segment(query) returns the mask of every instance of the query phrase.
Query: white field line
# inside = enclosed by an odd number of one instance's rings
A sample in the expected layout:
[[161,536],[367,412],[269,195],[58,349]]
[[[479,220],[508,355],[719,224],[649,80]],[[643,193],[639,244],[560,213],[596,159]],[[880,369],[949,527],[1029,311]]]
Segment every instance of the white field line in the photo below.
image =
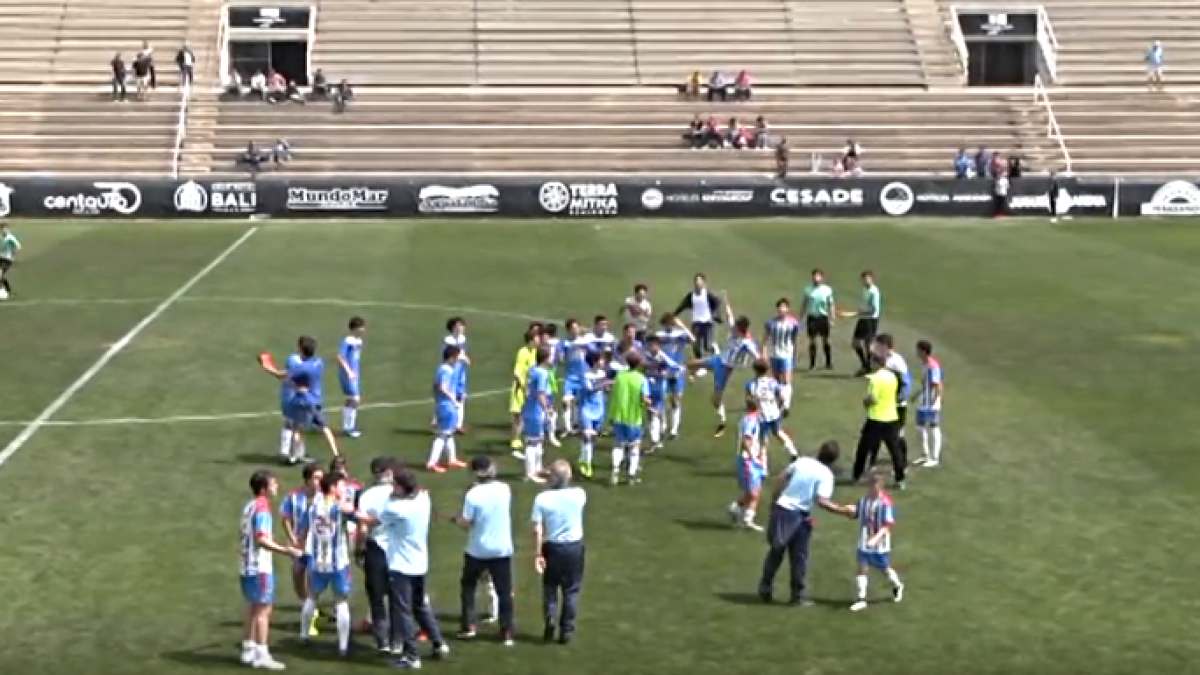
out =
[[[80,420],[46,420],[41,423],[40,427],[91,427],[145,425],[168,425],[190,423],[205,423],[270,418],[279,416],[280,412],[276,410],[263,412],[247,412],[201,415],[185,415],[150,418],[133,417]],[[371,403],[365,404],[359,409],[363,410],[407,408],[431,404],[432,399],[416,399],[404,401]],[[508,393],[510,389],[496,389],[469,394],[469,399],[492,397]],[[34,423],[27,421],[0,421],[0,427],[25,426]]]
[[119,354],[193,288],[233,255],[258,231],[258,227],[252,227],[157,306],[119,340],[108,347],[100,357],[37,416],[23,425],[21,432],[0,451],[0,468],[27,444],[36,434]]

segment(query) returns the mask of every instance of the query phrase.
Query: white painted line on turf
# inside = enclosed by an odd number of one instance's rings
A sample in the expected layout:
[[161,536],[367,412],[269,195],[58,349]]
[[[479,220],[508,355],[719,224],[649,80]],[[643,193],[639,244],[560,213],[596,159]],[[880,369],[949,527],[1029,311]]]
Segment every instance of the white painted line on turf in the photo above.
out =
[[13,457],[41,429],[113,360],[121,352],[192,289],[240,249],[258,230],[257,226],[251,228],[157,306],[119,340],[107,348],[100,358],[71,384],[34,419],[28,422],[19,434],[0,451],[0,467]]
[[[147,425],[169,425],[187,423],[199,423],[222,422],[276,417],[280,415],[280,411],[230,413],[202,415],[184,415],[155,418],[140,418],[136,417],[74,420],[46,420],[40,425],[45,428],[60,428]],[[432,399],[415,399],[405,401],[369,403],[362,405],[360,410],[408,408],[432,404]],[[509,393],[510,389],[498,389],[478,392],[469,395],[469,400],[491,397]],[[25,426],[34,423],[29,421],[0,421],[0,427]]]

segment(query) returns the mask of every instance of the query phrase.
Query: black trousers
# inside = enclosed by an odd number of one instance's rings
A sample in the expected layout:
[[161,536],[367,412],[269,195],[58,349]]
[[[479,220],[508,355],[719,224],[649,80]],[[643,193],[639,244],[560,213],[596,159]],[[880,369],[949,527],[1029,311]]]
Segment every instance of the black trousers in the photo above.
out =
[[1051,190],[1048,194],[1048,204],[1049,214],[1052,218],[1058,216],[1058,195],[1057,190]]
[[194,66],[179,66],[179,80],[180,86],[193,84],[194,80]]
[[693,345],[693,353],[695,358],[699,359],[709,355],[713,350],[714,323],[710,322],[692,322],[692,331],[695,338]]
[[992,202],[993,200],[993,216],[998,217],[1008,215],[1008,197],[1005,195],[993,195]]
[[558,628],[560,637],[570,637],[575,632],[579,601],[585,569],[586,549],[582,541],[569,543],[543,543],[542,552],[546,565],[542,578],[543,594],[543,612],[546,629]]
[[803,597],[812,532],[812,520],[808,511],[786,509],[776,504],[771,509],[767,531],[768,551],[764,560],[762,573],[758,590],[760,595],[770,596],[775,578],[786,555],[790,566],[790,600],[797,600]]
[[461,627],[464,632],[473,631],[476,625],[476,597],[479,582],[485,572],[492,579],[498,599],[498,619],[502,632],[511,634],[514,628],[512,557],[480,559],[465,553],[461,581]]
[[117,100],[125,100],[127,96],[127,85],[124,77],[121,78],[113,77],[111,81],[112,97]]
[[424,631],[433,645],[445,644],[431,606],[427,599],[425,584],[425,575],[408,575],[391,570],[389,574],[389,612],[391,627],[391,641],[394,649],[399,646],[404,656],[417,657],[417,639],[419,631]]
[[868,420],[863,424],[856,452],[852,477],[856,481],[862,477],[868,465],[874,463],[881,444],[886,448],[892,461],[895,481],[903,481],[905,477],[907,459],[903,444],[900,441],[901,422],[885,422]]
[[373,541],[368,541],[365,548],[364,572],[366,592],[370,610],[372,631],[377,650],[390,649],[392,644],[389,614],[390,581],[386,554],[380,546]]

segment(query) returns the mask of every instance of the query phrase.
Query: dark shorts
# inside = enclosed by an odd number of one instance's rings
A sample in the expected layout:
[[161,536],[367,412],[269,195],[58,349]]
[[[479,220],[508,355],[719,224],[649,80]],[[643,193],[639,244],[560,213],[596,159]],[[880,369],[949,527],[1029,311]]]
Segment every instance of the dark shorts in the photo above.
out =
[[13,267],[14,261],[9,259],[0,258],[0,273],[6,272]]
[[825,316],[809,316],[805,320],[807,335],[810,339],[818,337],[825,338],[829,338],[831,331],[830,318]]
[[879,319],[859,318],[854,326],[853,337],[854,341],[870,342],[877,336]]

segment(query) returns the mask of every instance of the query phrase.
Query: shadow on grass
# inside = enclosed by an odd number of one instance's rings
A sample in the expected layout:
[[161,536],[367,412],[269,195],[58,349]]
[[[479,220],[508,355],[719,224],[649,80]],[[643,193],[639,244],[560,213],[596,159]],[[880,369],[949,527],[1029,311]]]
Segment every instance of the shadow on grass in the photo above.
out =
[[240,665],[237,645],[213,644],[189,650],[178,650],[165,652],[158,654],[162,658],[183,665],[197,668],[226,670]]
[[424,426],[402,427],[393,428],[392,433],[396,435],[419,437],[432,438],[434,434],[433,430],[427,425]]
[[286,466],[281,464],[279,456],[267,453],[240,453],[231,458],[223,458],[211,460],[216,464],[235,465],[249,465],[260,466],[281,467],[286,468]]
[[679,518],[674,520],[676,524],[693,531],[720,531],[727,532],[734,531],[729,521],[687,519]]
[[[803,607],[780,601],[766,602],[760,598],[757,593],[749,592],[720,592],[715,594],[717,598],[727,603],[748,606],[763,606],[783,608],[803,609]],[[813,607],[832,608],[844,608],[849,606],[848,602],[823,596],[821,597],[808,597]]]

